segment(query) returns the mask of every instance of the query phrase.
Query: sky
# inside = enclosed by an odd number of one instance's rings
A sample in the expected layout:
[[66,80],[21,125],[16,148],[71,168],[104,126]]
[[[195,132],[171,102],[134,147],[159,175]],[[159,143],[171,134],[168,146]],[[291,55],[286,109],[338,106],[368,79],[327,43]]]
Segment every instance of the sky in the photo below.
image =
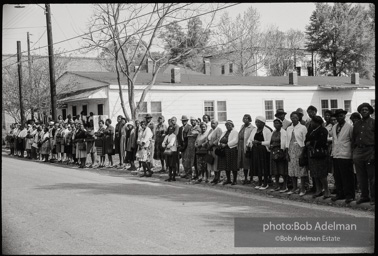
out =
[[[44,4],[34,5],[24,5],[24,8],[14,8],[15,5],[3,5],[3,11],[2,46],[3,54],[16,54],[17,50],[17,41],[21,41],[21,52],[27,52],[27,32],[30,32],[30,45],[32,50],[31,54],[47,55],[47,46],[46,17],[44,13]],[[227,11],[232,18],[235,18],[238,14],[242,14],[250,6],[257,9],[260,14],[261,27],[264,28],[275,25],[282,31],[293,29],[304,31],[312,13],[315,9],[315,3],[243,3],[218,12],[217,18],[219,18],[224,11]],[[87,29],[90,24],[89,20],[93,12],[93,5],[89,4],[51,4],[52,24],[54,50],[58,49],[66,51],[74,50],[83,46],[83,41],[79,38],[62,43],[57,42],[86,33]],[[77,51],[72,53],[73,56],[81,56],[94,57],[98,54],[94,52],[86,54]],[[41,47],[45,48],[33,50],[33,49]]]

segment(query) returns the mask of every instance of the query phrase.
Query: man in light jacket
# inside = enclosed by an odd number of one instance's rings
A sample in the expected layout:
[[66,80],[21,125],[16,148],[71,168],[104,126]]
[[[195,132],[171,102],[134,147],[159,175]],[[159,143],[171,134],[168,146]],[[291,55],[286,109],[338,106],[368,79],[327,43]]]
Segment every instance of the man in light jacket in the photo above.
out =
[[332,202],[333,201],[344,199],[347,204],[354,200],[355,196],[354,183],[353,160],[352,159],[352,146],[353,126],[345,121],[345,117],[348,112],[341,109],[337,109],[333,115],[335,116],[338,122],[332,129],[332,151],[334,171],[334,175],[336,191],[336,196],[332,198]]

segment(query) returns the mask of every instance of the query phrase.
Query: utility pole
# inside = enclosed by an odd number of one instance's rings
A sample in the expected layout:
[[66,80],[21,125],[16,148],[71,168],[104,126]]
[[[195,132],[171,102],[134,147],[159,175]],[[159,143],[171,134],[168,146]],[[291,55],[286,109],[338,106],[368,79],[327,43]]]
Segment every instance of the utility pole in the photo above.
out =
[[47,28],[48,47],[49,61],[50,81],[51,105],[51,107],[52,117],[55,122],[57,119],[56,111],[57,107],[56,87],[55,80],[54,62],[53,41],[52,35],[51,18],[50,4],[45,4],[46,11],[45,9]]
[[21,54],[21,42],[19,41],[17,41],[17,56],[18,66],[19,84],[19,92],[20,110],[21,120],[21,124],[24,124],[25,122],[24,111],[23,106],[22,89],[22,71]]
[[29,85],[31,89],[30,93],[30,97],[31,113],[31,120],[34,120],[34,110],[33,103],[32,98],[33,100],[33,95],[34,89],[32,85],[32,79],[31,64],[30,47],[30,41],[29,32],[27,32],[27,38],[28,56],[28,61],[29,79]]

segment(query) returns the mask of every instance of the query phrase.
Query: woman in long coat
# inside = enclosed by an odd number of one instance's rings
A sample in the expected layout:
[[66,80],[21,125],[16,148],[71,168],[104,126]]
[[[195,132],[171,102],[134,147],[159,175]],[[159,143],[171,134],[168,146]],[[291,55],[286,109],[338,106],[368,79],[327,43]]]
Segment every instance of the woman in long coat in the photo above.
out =
[[162,143],[164,139],[167,132],[167,125],[163,122],[165,121],[164,116],[160,116],[158,119],[158,123],[155,128],[155,143],[154,154],[153,158],[156,160],[160,160],[162,168],[160,171],[161,172],[165,172],[164,164],[165,160],[165,156],[163,155],[164,149],[162,146]]
[[211,172],[214,172],[214,179],[209,183],[217,184],[220,180],[220,172],[218,169],[218,157],[215,153],[216,148],[217,150],[219,140],[222,134],[222,130],[218,125],[218,121],[216,120],[212,120],[211,123],[211,128],[208,134],[207,139],[207,145],[209,152],[209,154],[213,156],[214,159],[212,164],[208,163],[207,164],[207,169],[211,176]]
[[126,147],[126,162],[129,162],[131,165],[127,170],[133,171],[136,170],[135,164],[137,147],[137,132],[135,127],[134,129],[134,125],[133,122],[129,122],[125,125],[127,125],[130,132],[127,140]]
[[255,173],[253,174],[258,176],[258,185],[254,188],[263,190],[269,188],[268,181],[268,177],[270,174],[270,153],[269,146],[272,132],[265,126],[266,120],[264,116],[257,116],[255,123],[257,128],[252,131],[248,141],[248,146],[252,147],[252,165],[251,169]]
[[[251,167],[251,158],[248,158],[245,153],[246,153],[247,146],[249,137],[254,128],[256,127],[251,124],[252,120],[251,116],[249,114],[245,114],[242,121],[244,123],[241,128],[238,135],[238,167],[239,169],[243,169],[244,174],[244,178],[243,185],[245,184],[249,184],[251,181],[248,180],[248,171]],[[248,156],[252,158],[252,155]]]
[[144,173],[139,177],[151,177],[152,173],[149,162],[151,161],[152,148],[151,144],[152,145],[151,141],[152,141],[153,134],[151,130],[147,125],[146,120],[145,122],[144,120],[140,122],[140,128],[138,136],[137,144],[138,144],[137,158],[139,162],[141,162],[143,169]]
[[104,167],[105,165],[105,149],[104,144],[105,146],[104,140],[105,142],[105,137],[104,133],[105,131],[104,122],[105,121],[101,120],[99,122],[99,128],[97,132],[95,134],[96,137],[95,144],[97,144],[96,149],[97,155],[100,156],[100,163],[98,167]]
[[[224,150],[224,156],[220,156],[218,159],[218,168],[220,171],[225,170],[227,179],[221,184],[224,185],[229,184],[233,185],[237,185],[237,173],[238,169],[237,160],[238,151],[237,153],[238,136],[238,132],[234,129],[234,125],[231,120],[227,120],[225,125],[227,130],[223,132],[218,143],[219,147]],[[233,174],[233,182],[231,182],[231,171]]]
[[[200,132],[200,128],[195,117],[190,117],[191,125],[190,129],[187,136],[188,138],[188,142],[187,147],[182,157],[182,161],[185,172],[186,173],[191,173],[192,169],[194,165],[195,157],[195,142],[197,137]],[[191,179],[196,179],[195,174],[193,174]]]
[[[311,177],[315,178],[316,191],[314,196],[313,194],[313,198],[319,197],[323,194],[322,190],[324,190],[324,194],[323,199],[330,198],[330,193],[328,187],[328,183],[327,179],[328,173],[327,165],[328,163],[326,160],[328,156],[326,155],[322,158],[311,158],[309,155],[309,168]],[[328,152],[328,148],[327,143],[328,133],[327,129],[322,126],[324,120],[320,116],[316,116],[312,118],[313,124],[313,130],[309,133],[307,133],[305,142],[308,151],[312,149],[324,149],[327,154]]]
[[109,155],[108,156],[109,161],[109,165],[106,167],[110,168],[113,167],[113,160],[112,160],[114,141],[114,135],[115,131],[113,126],[111,124],[111,119],[107,119],[105,123],[106,127],[107,126],[104,132],[105,136],[104,144],[105,154]]

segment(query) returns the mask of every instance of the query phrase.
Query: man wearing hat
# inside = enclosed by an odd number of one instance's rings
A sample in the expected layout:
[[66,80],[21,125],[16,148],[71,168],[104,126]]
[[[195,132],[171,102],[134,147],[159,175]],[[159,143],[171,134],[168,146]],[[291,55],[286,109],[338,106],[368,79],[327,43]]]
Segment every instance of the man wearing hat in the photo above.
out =
[[291,122],[286,119],[285,118],[285,117],[287,113],[283,110],[285,109],[277,109],[276,112],[275,117],[281,120],[282,122],[282,129],[287,130],[287,126],[288,128],[291,124]]
[[155,146],[155,130],[156,126],[154,122],[152,120],[152,116],[149,112],[145,117],[147,127],[151,130],[153,135],[151,141],[151,150],[150,161],[147,162],[148,165],[149,163],[151,170],[154,167],[153,162],[154,164],[153,154],[154,156]]
[[352,144],[353,126],[346,122],[345,118],[347,113],[347,111],[341,109],[337,109],[333,115],[337,120],[337,124],[333,126],[331,131],[332,137],[332,155],[333,159],[334,175],[336,191],[336,196],[332,198],[332,201],[340,200],[345,198],[345,203],[348,204],[355,199],[354,180],[354,176],[352,156]]
[[[352,140],[353,154],[353,161],[356,167],[357,179],[361,190],[361,194],[360,199],[355,203],[359,204],[370,201],[370,205],[375,205],[375,120],[369,116],[374,113],[373,107],[368,103],[363,103],[356,108],[363,118],[354,124]],[[370,191],[370,197],[368,196]]]
[[[182,125],[179,129],[177,137],[178,147],[178,151],[182,154],[184,154],[188,144],[188,134],[191,128],[191,126],[188,122],[189,120],[187,116],[185,115],[184,114],[181,118]],[[191,174],[189,173],[184,173],[180,176],[183,178],[189,178]]]

